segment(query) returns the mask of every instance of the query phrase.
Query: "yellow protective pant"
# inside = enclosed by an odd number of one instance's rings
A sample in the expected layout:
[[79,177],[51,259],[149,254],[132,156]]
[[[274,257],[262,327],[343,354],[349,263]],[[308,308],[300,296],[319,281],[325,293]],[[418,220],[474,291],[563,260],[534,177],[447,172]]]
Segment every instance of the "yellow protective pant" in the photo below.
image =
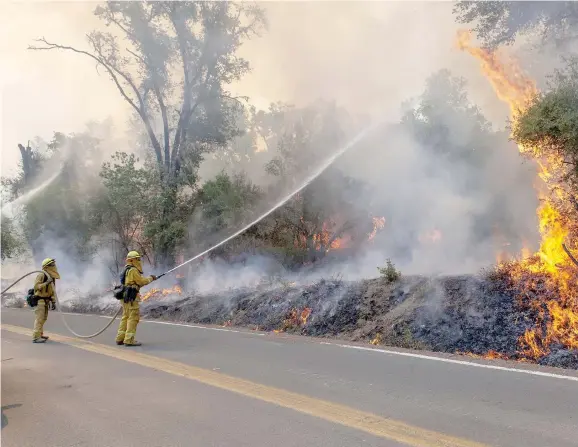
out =
[[33,340],[40,338],[43,334],[43,326],[47,320],[49,308],[47,302],[43,299],[39,299],[37,305],[35,309],[35,318],[33,334]]
[[122,303],[123,309],[122,316],[117,334],[116,341],[117,343],[122,342],[125,344],[133,344],[135,341],[135,337],[137,326],[140,320],[140,304],[138,300],[136,300],[130,303]]

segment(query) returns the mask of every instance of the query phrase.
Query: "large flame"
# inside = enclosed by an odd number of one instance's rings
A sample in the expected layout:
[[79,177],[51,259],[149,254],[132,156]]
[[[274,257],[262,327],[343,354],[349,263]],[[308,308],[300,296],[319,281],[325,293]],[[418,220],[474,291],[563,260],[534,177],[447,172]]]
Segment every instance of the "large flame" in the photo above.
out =
[[[499,268],[507,268],[512,280],[516,284],[520,302],[536,311],[536,326],[526,332],[520,339],[521,352],[527,357],[535,359],[547,354],[553,344],[558,344],[570,349],[578,349],[578,295],[576,291],[576,271],[562,247],[571,227],[571,223],[566,214],[560,212],[560,204],[564,199],[564,183],[560,181],[560,173],[563,167],[563,159],[549,151],[544,151],[547,155],[535,148],[525,147],[519,144],[519,149],[522,154],[535,156],[538,167],[538,176],[542,180],[537,187],[541,204],[537,211],[541,236],[541,243],[539,252],[531,256],[523,251],[521,259],[513,263],[503,264]],[[480,61],[482,71],[489,81],[500,99],[509,105],[513,129],[517,124],[518,118],[531,104],[538,92],[535,82],[524,75],[518,64],[511,58],[504,60],[503,55],[473,46],[469,31],[459,31],[458,36],[458,46]]]

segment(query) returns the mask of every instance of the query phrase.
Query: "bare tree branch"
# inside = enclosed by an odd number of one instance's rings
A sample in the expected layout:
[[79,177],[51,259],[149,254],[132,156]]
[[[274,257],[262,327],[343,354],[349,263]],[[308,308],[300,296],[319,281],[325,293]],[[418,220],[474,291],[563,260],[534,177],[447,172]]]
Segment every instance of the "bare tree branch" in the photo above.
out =
[[56,44],[48,42],[45,38],[35,40],[46,45],[46,47],[42,47],[30,45],[28,47],[29,50],[67,50],[90,57],[105,68],[111,76],[123,98],[140,114],[140,110],[133,100],[129,97],[120,83],[114,71],[104,60],[87,51],[77,49],[73,47]]
[[[170,150],[170,133],[167,110],[161,91],[160,87],[155,76],[151,76],[153,84],[153,90],[157,99],[161,113],[163,123],[164,143],[164,160],[165,168],[168,174],[171,165]],[[146,60],[129,49],[127,49],[127,52],[134,56],[138,60],[152,72],[150,73],[154,73],[155,67],[152,67]]]
[[578,266],[578,260],[574,257],[565,244],[566,243],[562,243],[562,247],[568,256],[575,265]]
[[[99,56],[93,54],[87,51],[68,46],[48,42],[45,38],[35,40],[42,43],[47,46],[27,46],[31,50],[63,50],[70,51],[87,56],[92,59],[105,68],[113,80],[122,96],[133,108],[141,118],[145,126],[150,139],[154,147],[158,159],[162,164],[162,155],[159,144],[149,119],[144,110],[144,102],[136,87],[130,77],[112,65],[107,63],[102,53],[98,52]],[[129,85],[132,89],[137,97],[140,107],[129,97],[119,80],[118,76],[122,77]],[[91,41],[94,46],[94,41]]]

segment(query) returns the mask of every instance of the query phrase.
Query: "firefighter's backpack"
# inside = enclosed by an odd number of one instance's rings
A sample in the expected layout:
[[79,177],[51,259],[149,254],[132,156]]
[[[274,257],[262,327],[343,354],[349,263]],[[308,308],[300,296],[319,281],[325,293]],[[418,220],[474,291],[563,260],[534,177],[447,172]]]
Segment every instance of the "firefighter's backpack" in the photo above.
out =
[[29,307],[33,308],[37,306],[38,302],[38,297],[35,296],[34,292],[34,288],[30,289],[29,289],[26,296],[26,302]]

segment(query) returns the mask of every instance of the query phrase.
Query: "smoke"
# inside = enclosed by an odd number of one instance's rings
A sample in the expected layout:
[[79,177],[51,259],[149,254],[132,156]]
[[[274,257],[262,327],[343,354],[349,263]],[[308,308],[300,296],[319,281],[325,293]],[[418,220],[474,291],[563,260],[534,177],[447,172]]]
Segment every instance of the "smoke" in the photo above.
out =
[[278,280],[283,280],[287,277],[288,273],[282,265],[269,257],[258,255],[247,256],[233,260],[235,268],[231,268],[231,263],[221,259],[209,260],[202,263],[196,268],[190,271],[191,275],[187,275],[186,290],[191,290],[199,294],[219,293],[238,288],[254,288],[261,285],[274,284]]
[[[493,141],[497,146],[476,149],[488,150],[483,163],[467,164],[453,160],[419,142],[401,126],[387,130],[378,138],[357,151],[346,155],[340,164],[340,168],[350,175],[357,176],[371,185],[373,205],[386,219],[385,228],[378,233],[371,250],[352,263],[358,271],[365,265],[365,272],[376,274],[375,265],[383,265],[386,258],[391,258],[406,274],[451,274],[474,273],[495,262],[497,252],[502,250],[513,255],[519,254],[524,244],[530,245],[538,240],[535,211],[538,203],[531,184],[536,172],[531,164],[524,164],[515,146],[507,141],[505,134]],[[511,246],[496,247],[494,228],[498,228]],[[456,122],[451,125],[458,129],[467,123]]]
[[[397,124],[384,129],[380,135],[351,150],[337,162],[336,169],[368,185],[367,194],[358,200],[369,204],[364,212],[386,217],[385,228],[359,253],[297,276],[300,281],[341,273],[347,279],[375,276],[387,258],[391,258],[404,274],[433,274],[472,273],[494,262],[497,250],[491,228],[500,227],[513,254],[520,248],[521,238],[534,243],[536,197],[531,187],[532,165],[523,163],[507,134],[484,134],[486,155],[481,162],[468,165],[445,157],[400,123],[406,110],[400,104],[420,95],[429,76],[444,67],[468,80],[467,90],[472,104],[477,104],[494,128],[504,128],[507,110],[497,99],[478,70],[477,64],[454,47],[455,34],[458,28],[451,13],[452,3],[362,2],[263,3],[270,22],[268,34],[243,46],[242,53],[253,65],[253,73],[232,87],[236,93],[247,95],[251,103],[261,109],[278,100],[291,102],[302,108],[314,103],[319,99],[334,100],[336,106],[351,113],[352,128],[345,128],[344,140],[373,120],[384,119]],[[57,258],[64,281],[74,284],[81,293],[90,294],[110,283],[113,254],[103,249],[92,254],[89,261],[82,263],[68,249],[71,240],[62,236],[66,228],[43,234],[38,253]],[[250,287],[275,274],[293,281],[294,275],[281,268],[277,258],[254,255],[240,265],[217,260],[192,270],[190,288],[205,293],[237,286]],[[101,118],[113,110],[115,127],[122,129],[129,116],[116,92],[111,93],[108,79],[92,77],[90,85],[79,76],[69,88],[71,92],[81,92],[92,107],[62,106],[71,110],[52,125],[59,130],[74,121]],[[222,159],[208,159],[201,168],[201,177],[206,181],[228,166],[234,171],[241,167],[252,181],[264,187],[274,183],[264,172],[264,166],[276,153],[274,141],[271,148],[256,155],[249,151],[251,162],[235,161],[226,165]],[[314,169],[329,154],[340,149],[337,140],[330,140],[329,133],[310,147],[310,168]],[[476,141],[476,129],[447,115],[446,120],[454,141],[467,146]],[[79,26],[74,37],[80,39],[87,29],[98,25],[88,13],[82,16],[87,27]],[[130,150],[129,145],[105,142],[100,146],[106,156],[115,150]],[[51,33],[39,24],[28,39]],[[309,171],[304,169],[297,173],[292,185],[306,178]],[[39,108],[48,110],[47,97],[38,94]],[[429,137],[431,142],[443,136],[443,129]],[[89,63],[74,59],[74,63],[93,70]],[[41,80],[34,78],[35,92],[41,91]],[[95,160],[92,168],[94,174],[102,160]],[[260,203],[259,212],[274,202]],[[62,6],[62,17],[70,13],[68,7]],[[256,139],[242,144],[257,145]],[[343,210],[344,215],[354,214],[352,210]],[[69,35],[54,39],[68,41]],[[58,55],[59,60],[75,57]]]

